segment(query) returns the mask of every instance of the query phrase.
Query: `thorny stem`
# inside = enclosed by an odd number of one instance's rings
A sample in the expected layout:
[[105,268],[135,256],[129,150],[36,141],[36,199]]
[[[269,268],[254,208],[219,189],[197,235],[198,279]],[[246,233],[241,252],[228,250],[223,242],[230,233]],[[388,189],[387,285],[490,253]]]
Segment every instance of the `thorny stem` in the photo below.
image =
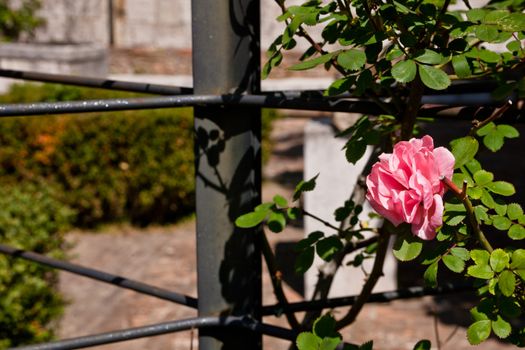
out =
[[386,253],[388,249],[390,234],[383,226],[378,237],[378,245],[372,270],[360,293],[352,307],[346,315],[336,323],[336,329],[340,329],[354,322],[357,316],[370,296],[378,280],[383,274],[383,266],[385,261]]
[[490,253],[492,254],[493,248],[482,231],[478,222],[475,216],[474,209],[472,204],[466,193],[466,183],[463,184],[463,190],[460,189],[449,179],[443,176],[442,181],[463,204],[465,207],[467,215],[471,228],[480,244]]
[[[276,260],[267,238],[266,234],[261,233],[262,245],[262,252],[270,274],[274,293],[278,302],[283,309],[283,310],[287,310],[288,301],[282,287],[282,274],[277,265]],[[289,324],[291,328],[295,330],[299,330],[300,326],[298,321],[293,312],[285,312],[285,315]]]
[[499,118],[512,106],[512,101],[508,100],[505,104],[494,112],[491,116],[486,119],[482,121],[475,120],[473,121],[473,125],[470,131],[469,132],[469,136],[475,136],[477,131],[482,128],[482,127]]

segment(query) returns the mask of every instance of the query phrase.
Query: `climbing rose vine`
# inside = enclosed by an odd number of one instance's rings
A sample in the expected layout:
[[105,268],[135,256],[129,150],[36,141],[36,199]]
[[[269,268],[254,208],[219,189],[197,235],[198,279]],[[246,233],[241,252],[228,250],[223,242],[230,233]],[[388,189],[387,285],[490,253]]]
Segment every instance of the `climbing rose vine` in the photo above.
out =
[[411,230],[413,234],[423,239],[428,240],[435,238],[437,228],[443,224],[443,196],[445,189],[442,178],[452,179],[455,160],[451,152],[443,147],[434,148],[433,139],[427,135],[420,139],[413,138],[408,141],[399,142],[395,145],[392,153],[384,153],[379,156],[379,161],[373,165],[372,169],[366,180],[368,190],[366,197],[374,209],[396,226],[404,222],[411,224]]

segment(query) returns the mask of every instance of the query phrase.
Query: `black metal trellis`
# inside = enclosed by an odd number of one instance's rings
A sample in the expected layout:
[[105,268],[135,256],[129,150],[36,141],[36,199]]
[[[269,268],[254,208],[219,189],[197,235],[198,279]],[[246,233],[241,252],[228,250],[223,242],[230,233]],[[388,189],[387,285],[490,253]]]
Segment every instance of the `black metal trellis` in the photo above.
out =
[[[373,101],[342,96],[327,98],[317,91],[285,91],[261,92],[259,80],[259,0],[192,0],[194,88],[190,88],[8,70],[0,70],[0,76],[29,80],[147,93],[167,96],[138,98],[27,104],[0,106],[0,117],[13,116],[34,116],[52,114],[195,106],[195,128],[206,134],[218,131],[226,144],[216,164],[198,156],[209,151],[197,137],[197,201],[198,299],[122,277],[0,244],[0,253],[46,265],[148,295],[198,309],[199,317],[49,343],[21,348],[48,350],[82,348],[196,328],[200,330],[199,347],[204,350],[228,349],[232,350],[261,348],[261,334],[292,340],[296,337],[294,331],[265,324],[261,320],[262,316],[351,305],[356,297],[339,298],[317,301],[265,306],[261,306],[260,257],[256,235],[241,234],[234,229],[233,222],[236,217],[254,207],[260,200],[260,108],[279,108],[305,110],[355,112],[374,115],[384,113]],[[474,108],[495,103],[489,95],[495,83],[488,81],[455,84],[446,91],[427,95],[423,99],[422,117],[467,119]],[[470,289],[470,285],[444,285],[438,289],[416,288],[372,295],[370,302],[386,302],[396,299],[451,293]],[[389,100],[385,97],[382,102],[388,106]],[[515,121],[522,120],[519,114]]]

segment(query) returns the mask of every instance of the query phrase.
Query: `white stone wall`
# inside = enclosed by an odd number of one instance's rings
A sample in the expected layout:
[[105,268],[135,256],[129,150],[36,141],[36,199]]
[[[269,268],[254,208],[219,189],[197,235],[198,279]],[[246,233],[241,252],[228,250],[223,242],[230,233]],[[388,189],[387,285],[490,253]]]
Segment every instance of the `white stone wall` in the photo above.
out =
[[[40,15],[45,18],[47,24],[37,31],[36,40],[42,42],[50,41],[57,42],[92,42],[107,45],[110,39],[109,22],[109,1],[113,3],[113,15],[114,43],[116,47],[128,48],[133,47],[149,47],[191,49],[191,0],[46,0],[42,0],[43,6]],[[264,52],[276,37],[282,33],[285,26],[274,19],[280,14],[280,10],[273,0],[261,0],[261,47]],[[303,2],[301,0],[288,0],[290,4]],[[298,48],[306,48],[307,44],[299,42]]]

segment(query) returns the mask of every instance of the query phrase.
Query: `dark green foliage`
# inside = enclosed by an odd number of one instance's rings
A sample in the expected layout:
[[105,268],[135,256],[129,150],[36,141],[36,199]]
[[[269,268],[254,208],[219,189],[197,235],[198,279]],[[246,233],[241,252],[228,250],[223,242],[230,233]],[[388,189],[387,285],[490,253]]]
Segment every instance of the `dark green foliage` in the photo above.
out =
[[[64,301],[54,288],[57,281],[57,273],[40,265],[0,254],[0,349],[23,344],[45,341],[51,339],[53,335],[51,324],[61,313]],[[49,187],[25,183],[10,185],[4,183],[0,189],[0,242],[23,249],[30,250],[56,257],[62,257],[63,234],[70,226],[75,213],[55,198],[55,192]]]
[[0,0],[0,40],[5,41],[15,41],[21,38],[25,35],[31,37],[37,27],[41,26],[44,22],[42,19],[35,15],[36,11],[42,6],[40,0],[27,0],[17,1],[18,6],[13,6],[13,1],[5,0]]

